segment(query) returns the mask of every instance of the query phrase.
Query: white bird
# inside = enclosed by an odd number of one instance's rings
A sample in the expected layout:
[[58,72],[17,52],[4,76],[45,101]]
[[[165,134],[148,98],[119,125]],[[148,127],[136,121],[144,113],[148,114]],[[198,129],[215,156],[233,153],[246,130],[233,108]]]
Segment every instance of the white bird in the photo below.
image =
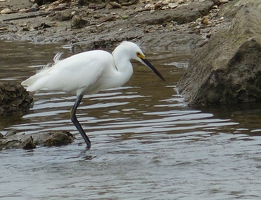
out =
[[130,60],[133,59],[140,62],[154,71],[154,73],[164,80],[162,76],[152,65],[149,61],[145,59],[145,55],[139,47],[135,43],[124,41],[111,53],[101,50],[97,50],[89,51],[77,54],[59,61],[61,54],[57,54],[54,59],[54,64],[52,67],[44,69],[21,83],[23,86],[27,86],[27,91],[31,92],[43,90],[54,91],[61,91],[72,94],[76,94],[77,97],[74,105],[71,111],[71,120],[82,136],[86,143],[88,150],[91,146],[91,142],[78,121],[76,115],[76,111],[84,95],[89,94],[96,93],[99,91],[111,88],[119,87],[126,83],[129,80],[133,73],[133,69]]

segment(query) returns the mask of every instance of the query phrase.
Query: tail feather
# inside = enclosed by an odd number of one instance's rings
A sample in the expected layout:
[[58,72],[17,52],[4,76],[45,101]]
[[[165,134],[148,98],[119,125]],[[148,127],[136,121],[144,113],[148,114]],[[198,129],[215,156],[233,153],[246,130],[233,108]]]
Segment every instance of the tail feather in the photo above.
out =
[[63,53],[59,52],[54,56],[54,64],[49,64],[41,70],[36,74],[33,76],[32,76],[21,83],[22,86],[27,87],[27,91],[37,91],[41,89],[45,89],[43,87],[45,83],[45,78],[44,78],[47,74],[50,68],[51,67],[58,63],[60,61],[60,57],[61,57]]
[[43,84],[44,82],[44,78],[46,75],[46,73],[47,69],[43,69],[45,70],[41,71],[33,76],[32,76],[21,83],[23,85],[21,86],[27,87],[27,91],[34,92],[32,91],[37,91],[41,89],[42,89]]

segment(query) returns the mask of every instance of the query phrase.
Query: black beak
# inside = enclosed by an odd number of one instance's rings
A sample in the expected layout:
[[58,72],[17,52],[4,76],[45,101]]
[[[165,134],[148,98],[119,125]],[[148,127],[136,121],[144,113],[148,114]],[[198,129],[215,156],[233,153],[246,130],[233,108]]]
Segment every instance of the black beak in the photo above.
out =
[[147,59],[141,59],[144,63],[144,64],[150,68],[154,73],[164,81],[166,80],[163,78],[163,77],[156,69]]

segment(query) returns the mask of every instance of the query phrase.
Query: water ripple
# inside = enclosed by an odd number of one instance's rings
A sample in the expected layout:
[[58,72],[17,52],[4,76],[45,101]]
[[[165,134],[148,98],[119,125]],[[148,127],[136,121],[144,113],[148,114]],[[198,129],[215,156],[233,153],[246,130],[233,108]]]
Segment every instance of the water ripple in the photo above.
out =
[[[4,150],[0,152],[0,177],[1,199],[115,199],[209,199],[213,200],[244,199],[261,199],[260,190],[257,186],[261,184],[259,175],[261,167],[260,162],[261,141],[260,136],[261,132],[260,125],[261,108],[260,104],[229,106],[225,107],[219,106],[215,108],[193,109],[185,106],[183,97],[176,93],[175,86],[183,73],[189,57],[185,55],[180,55],[175,52],[166,52],[146,55],[168,81],[162,83],[147,69],[135,63],[134,75],[127,85],[117,89],[113,89],[96,94],[86,96],[78,109],[77,114],[80,122],[92,141],[92,146],[91,150],[85,150],[83,140],[70,120],[70,110],[74,103],[76,97],[62,93],[54,93],[42,92],[35,94],[34,105],[30,112],[17,120],[11,117],[0,118],[1,132],[5,133],[9,130],[14,129],[19,133],[31,133],[38,134],[55,130],[66,130],[75,134],[76,140],[73,144],[65,146],[48,148],[42,147],[30,151],[18,150]],[[16,45],[11,48],[5,43],[6,49],[0,49],[0,65],[1,71],[0,80],[16,80],[20,82],[32,74],[44,64],[52,61],[53,54],[62,50],[54,46],[36,46],[32,44]]]

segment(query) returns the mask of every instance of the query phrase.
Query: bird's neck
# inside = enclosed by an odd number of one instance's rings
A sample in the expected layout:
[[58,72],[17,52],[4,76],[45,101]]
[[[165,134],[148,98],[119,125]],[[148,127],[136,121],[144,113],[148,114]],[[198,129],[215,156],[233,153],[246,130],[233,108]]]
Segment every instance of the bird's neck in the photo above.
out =
[[133,68],[129,58],[124,55],[123,55],[120,53],[115,52],[113,53],[114,63],[117,70],[115,78],[119,84],[119,86],[120,86],[126,83],[131,77],[133,73]]

